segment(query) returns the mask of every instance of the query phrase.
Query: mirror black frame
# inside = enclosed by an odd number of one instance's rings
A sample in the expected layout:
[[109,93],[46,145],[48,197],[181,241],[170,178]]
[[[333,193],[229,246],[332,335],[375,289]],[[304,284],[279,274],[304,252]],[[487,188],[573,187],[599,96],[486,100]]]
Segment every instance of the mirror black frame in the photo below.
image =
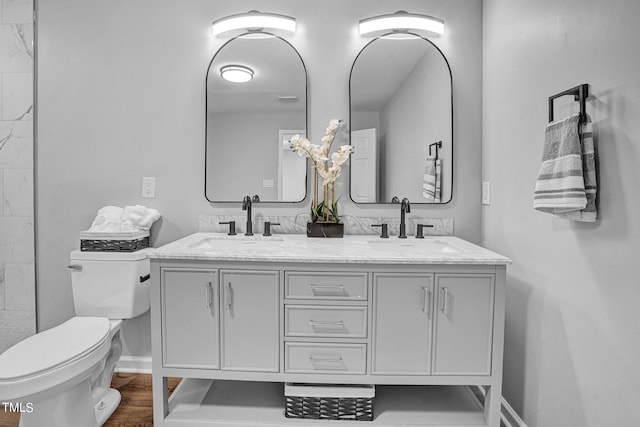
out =
[[[258,33],[266,35],[270,37],[279,39],[289,45],[299,58],[305,73],[305,133],[308,134],[309,118],[309,77],[306,65],[302,57],[296,48],[289,42],[283,38],[274,34],[262,31],[254,31],[241,34],[230,39],[220,46],[212,58],[207,68],[205,82],[205,148],[204,189],[205,199],[211,203],[242,203],[241,199],[236,201],[232,200],[228,201],[216,200],[209,199],[207,193],[207,178],[208,140],[208,100],[209,96],[208,89],[208,79],[211,67],[217,56],[224,47],[235,40],[248,35],[254,35]],[[305,164],[306,173],[305,178],[305,193],[303,198],[298,201],[279,201],[275,200],[261,201],[255,201],[252,203],[286,203],[293,204],[304,203],[307,199],[309,195],[308,185],[309,181],[309,161],[306,159]]]
[[[451,160],[451,169],[450,184],[451,192],[449,200],[445,202],[436,203],[418,202],[411,201],[412,205],[440,206],[449,204],[453,199],[454,192],[453,190],[455,162],[454,143],[454,115],[453,78],[451,68],[449,62],[439,47],[426,38],[414,33],[408,32],[402,34],[407,34],[422,39],[432,45],[443,58],[449,72],[451,91]],[[392,32],[377,37],[367,43],[359,52],[353,62],[349,77],[349,122],[351,127],[352,117],[352,80],[354,68],[357,61],[360,56],[366,49],[370,45],[376,41],[390,35],[398,35]],[[361,205],[391,205],[397,203],[391,202],[357,202],[353,200],[352,193],[352,185],[351,173],[352,169],[350,167],[349,174],[349,197],[354,204]],[[351,145],[351,132],[348,139]]]

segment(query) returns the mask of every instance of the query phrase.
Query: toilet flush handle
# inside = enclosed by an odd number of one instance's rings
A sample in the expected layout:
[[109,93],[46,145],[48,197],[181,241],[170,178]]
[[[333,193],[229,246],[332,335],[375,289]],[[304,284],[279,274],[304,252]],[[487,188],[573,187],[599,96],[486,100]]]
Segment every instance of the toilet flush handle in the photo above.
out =
[[68,265],[67,268],[73,271],[77,271],[79,272],[83,270],[83,269],[82,265],[72,264],[73,265]]

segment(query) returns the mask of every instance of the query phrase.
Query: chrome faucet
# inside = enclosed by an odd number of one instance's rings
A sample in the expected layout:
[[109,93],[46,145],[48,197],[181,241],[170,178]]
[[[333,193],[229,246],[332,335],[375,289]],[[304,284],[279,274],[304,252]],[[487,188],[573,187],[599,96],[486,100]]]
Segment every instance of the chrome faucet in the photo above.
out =
[[245,233],[246,236],[251,236],[253,235],[252,228],[252,212],[251,214],[252,201],[251,197],[247,195],[247,196],[244,197],[242,204],[242,210],[246,210],[247,212],[246,232]]
[[405,213],[410,213],[410,203],[409,201],[406,197],[402,199],[401,204],[400,227],[399,238],[407,238],[406,233]]

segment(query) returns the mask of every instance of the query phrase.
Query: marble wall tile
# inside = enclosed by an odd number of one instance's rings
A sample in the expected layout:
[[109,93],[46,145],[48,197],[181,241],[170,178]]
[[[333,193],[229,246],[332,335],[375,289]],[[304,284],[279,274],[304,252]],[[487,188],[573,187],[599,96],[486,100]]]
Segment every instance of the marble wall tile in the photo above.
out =
[[33,0],[1,0],[2,4],[0,23],[29,23],[33,22]]
[[0,217],[0,236],[4,237],[0,241],[0,263],[28,264],[34,262],[34,237],[33,222],[32,218],[26,217],[5,217]]
[[[4,200],[4,170],[0,168],[0,201]],[[4,203],[0,203],[0,216],[4,216]]]
[[3,120],[32,120],[33,114],[33,73],[2,73],[3,94],[2,98],[3,108]]
[[33,169],[4,169],[4,188],[2,200],[4,216],[22,216],[33,217]]
[[33,168],[33,121],[0,121],[0,168]]
[[5,308],[5,266],[4,264],[0,264],[0,311],[4,310]]
[[[293,216],[264,216],[257,212],[253,220],[253,230],[255,234],[263,232],[265,220],[281,224],[272,228],[272,234],[306,234],[306,222],[310,219],[310,214],[300,214]],[[399,235],[400,218],[382,217],[358,217],[346,215],[341,218],[345,225],[345,234],[360,235],[375,235],[380,233],[380,229],[371,227],[372,224],[388,223],[389,235]],[[428,224],[433,226],[424,230],[424,235],[441,236],[449,236],[454,235],[454,223],[452,218],[427,218],[411,217],[406,220],[407,235],[415,234],[416,224]],[[220,225],[219,222],[236,221],[236,233],[244,233],[246,226],[246,215],[203,215],[199,216],[199,231],[208,232],[228,232],[228,225]]]
[[34,265],[32,264],[5,264],[5,310],[16,310],[35,311],[35,278]]
[[0,73],[30,72],[33,70],[33,25],[29,24],[0,24]]

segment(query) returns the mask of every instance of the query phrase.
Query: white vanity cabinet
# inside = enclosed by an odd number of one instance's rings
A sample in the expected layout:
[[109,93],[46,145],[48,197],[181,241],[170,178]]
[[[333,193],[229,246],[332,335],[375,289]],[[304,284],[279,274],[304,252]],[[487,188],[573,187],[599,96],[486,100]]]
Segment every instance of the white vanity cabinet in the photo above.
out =
[[436,295],[433,373],[439,375],[491,375],[492,336],[493,328],[494,281],[496,276],[484,274],[437,274],[436,279]]
[[[346,237],[337,244],[334,258],[317,260],[318,246],[327,244],[302,237],[288,237],[292,249],[285,249],[284,243],[275,243],[272,251],[229,252],[222,249],[201,253],[193,249],[203,238],[197,235],[155,250],[151,256],[154,425],[162,427],[213,426],[294,426],[307,425],[299,420],[284,418],[283,383],[376,384],[373,425],[499,427],[500,415],[504,321],[505,273],[509,259],[451,237],[453,248],[461,248],[458,255],[422,255],[411,252],[391,256],[377,248],[368,253],[361,238]],[[170,376],[184,379],[169,399],[167,380]],[[469,387],[485,388],[485,403],[481,406]],[[336,421],[336,425],[349,426],[352,422]]]
[[434,274],[377,273],[373,275],[373,308],[372,375],[429,375],[431,371],[431,358],[434,311],[433,291],[434,283]]
[[222,308],[221,342],[222,356],[221,365],[222,370],[279,372],[279,271],[230,270],[226,269],[220,271],[221,295]]
[[219,300],[218,271],[205,269],[166,268],[161,270],[160,288],[161,294],[162,330],[162,352],[163,366],[176,368],[220,369],[219,332],[220,307]]

